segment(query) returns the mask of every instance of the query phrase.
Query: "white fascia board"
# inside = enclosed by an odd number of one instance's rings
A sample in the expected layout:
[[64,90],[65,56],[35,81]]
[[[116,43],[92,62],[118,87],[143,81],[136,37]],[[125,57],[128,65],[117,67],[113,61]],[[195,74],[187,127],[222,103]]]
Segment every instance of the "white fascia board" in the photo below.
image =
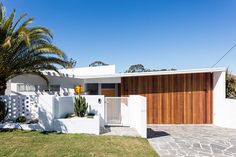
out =
[[111,75],[95,76],[81,77],[77,77],[83,79],[99,78],[103,78],[120,77],[128,77],[143,76],[147,76],[162,75],[166,75],[179,74],[183,74],[200,73],[206,73],[221,72],[225,72],[226,70],[226,68],[207,68],[203,69],[198,69],[182,70],[165,71],[148,72],[132,73],[118,73]]
[[124,77],[128,77],[143,76],[147,76],[164,75],[181,74],[199,73],[206,73],[221,72],[225,72],[226,70],[226,68],[205,68],[203,69],[196,69],[180,70],[164,71],[148,72],[130,73],[118,73],[106,75],[102,75],[86,76],[79,76],[71,74],[66,74],[62,73],[59,75],[58,73],[50,71],[42,72],[46,75],[50,76],[63,77],[79,79],[88,79],[105,78],[109,78]]

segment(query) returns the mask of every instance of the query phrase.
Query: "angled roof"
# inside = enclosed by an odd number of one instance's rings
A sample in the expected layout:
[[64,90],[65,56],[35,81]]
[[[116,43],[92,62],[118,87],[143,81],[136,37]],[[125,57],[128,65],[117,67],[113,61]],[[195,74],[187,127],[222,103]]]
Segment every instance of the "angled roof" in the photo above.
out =
[[163,71],[147,72],[129,73],[117,73],[113,74],[105,75],[82,76],[71,75],[65,74],[67,75],[62,74],[62,76],[67,77],[82,79],[87,79],[104,78],[109,78],[126,77],[144,76],[165,75],[178,74],[202,73],[205,73],[220,72],[226,71],[226,68],[205,68],[203,69],[195,69],[181,70]]

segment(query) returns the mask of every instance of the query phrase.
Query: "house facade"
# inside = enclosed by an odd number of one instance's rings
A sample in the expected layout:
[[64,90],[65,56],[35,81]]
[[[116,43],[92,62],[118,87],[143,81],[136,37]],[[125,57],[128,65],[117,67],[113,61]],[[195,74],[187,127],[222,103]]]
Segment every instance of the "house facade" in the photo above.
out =
[[8,87],[5,94],[12,95],[36,94],[49,95],[55,95],[53,94],[68,96],[75,94],[74,89],[75,85],[81,85],[83,88],[83,95],[103,95],[106,97],[126,97],[132,95],[141,95],[147,97],[147,124],[213,124],[217,117],[214,113],[219,110],[225,99],[225,73],[226,69],[222,68],[199,69],[151,72],[131,73],[115,73],[115,65],[108,65],[108,66],[67,69],[60,69],[60,75],[51,71],[43,72],[49,81],[49,85],[40,77],[32,75],[23,75],[15,78],[8,82]]

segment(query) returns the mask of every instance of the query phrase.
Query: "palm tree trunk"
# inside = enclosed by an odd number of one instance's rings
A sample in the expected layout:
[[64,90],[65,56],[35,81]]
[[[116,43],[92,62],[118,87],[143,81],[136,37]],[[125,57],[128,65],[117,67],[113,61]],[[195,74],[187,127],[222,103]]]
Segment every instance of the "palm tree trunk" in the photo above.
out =
[[5,78],[0,77],[0,95],[5,95],[5,91],[7,87],[7,82]]

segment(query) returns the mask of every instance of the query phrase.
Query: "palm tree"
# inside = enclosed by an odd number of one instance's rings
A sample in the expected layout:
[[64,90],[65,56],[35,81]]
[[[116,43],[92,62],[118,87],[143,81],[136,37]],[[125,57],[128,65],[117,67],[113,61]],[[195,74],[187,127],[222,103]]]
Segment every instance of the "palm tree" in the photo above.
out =
[[18,18],[20,19],[15,20],[15,16],[16,12],[15,10],[11,13],[9,17],[6,17],[5,7],[0,3],[0,95],[4,95],[6,87],[7,81],[19,75],[26,74],[33,74],[38,75],[43,78],[48,82],[47,78],[43,75],[42,70],[53,70],[57,72],[58,66],[69,67],[70,65],[64,53],[59,49],[51,43],[53,37],[51,33],[47,28],[43,27],[29,27],[28,25],[33,22],[33,18],[29,18],[23,21],[23,19],[28,15],[24,14]]

